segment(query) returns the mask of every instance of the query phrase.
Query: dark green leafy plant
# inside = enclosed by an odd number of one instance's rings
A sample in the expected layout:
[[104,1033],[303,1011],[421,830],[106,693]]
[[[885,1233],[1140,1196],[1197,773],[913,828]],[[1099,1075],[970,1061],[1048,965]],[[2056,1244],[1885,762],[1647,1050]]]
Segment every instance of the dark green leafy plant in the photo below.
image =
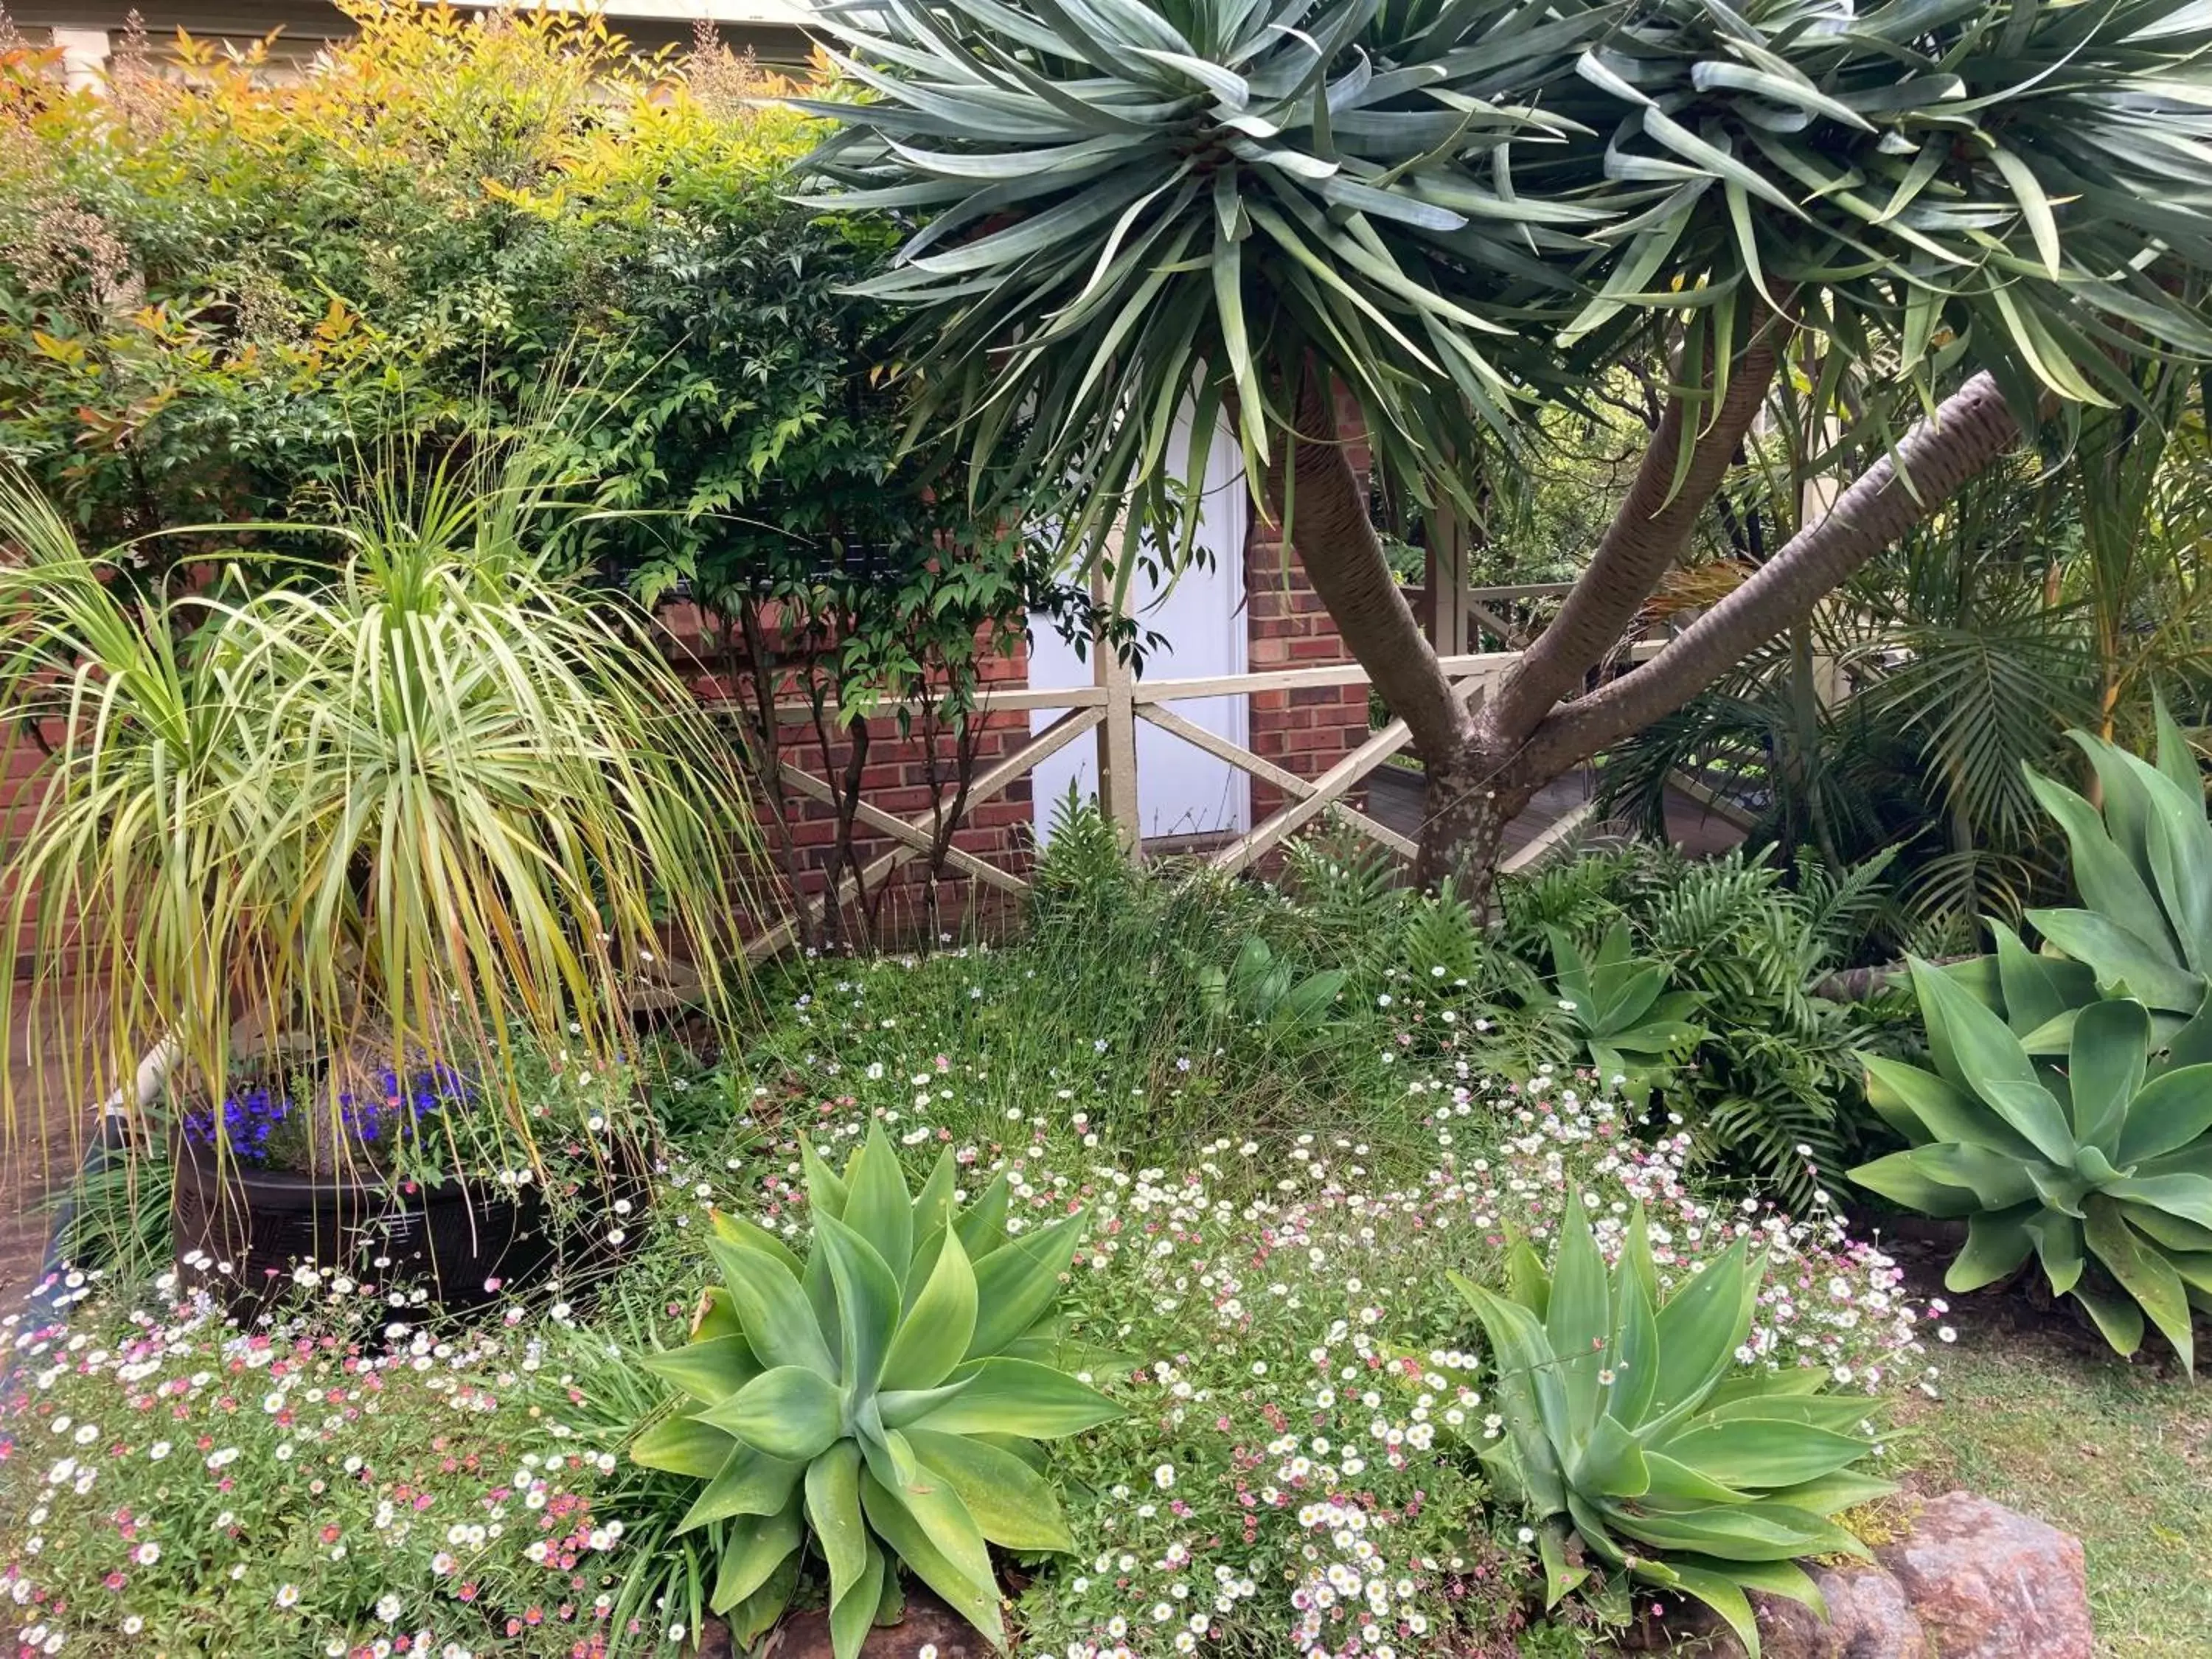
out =
[[[1487,1440],[1471,1425],[1460,1430],[1497,1486],[1535,1522],[1551,1606],[1599,1569],[1618,1577],[1607,1587],[1622,1608],[1629,1580],[1697,1598],[1719,1613],[1753,1656],[1760,1650],[1747,1589],[1786,1596],[1820,1609],[1821,1598],[1796,1559],[1835,1553],[1866,1555],[1865,1546],[1829,1516],[1894,1490],[1852,1468],[1870,1453],[1864,1400],[1821,1395],[1822,1370],[1739,1369],[1735,1357],[1749,1334],[1764,1267],[1742,1240],[1663,1299],[1640,1208],[1609,1275],[1579,1191],[1570,1200],[1549,1273],[1524,1241],[1512,1247],[1504,1295],[1454,1275],[1487,1338],[1492,1389],[1504,1432]],[[1569,1540],[1578,1539],[1584,1564],[1571,1559]]]
[[1710,1034],[1688,1017],[1698,1010],[1699,1000],[1692,993],[1667,990],[1668,969],[1664,962],[1632,955],[1628,922],[1622,919],[1607,929],[1594,952],[1587,955],[1563,929],[1548,930],[1559,1013],[1587,1061],[1606,1084],[1621,1080],[1630,1098],[1642,1100]]
[[[1869,1056],[1869,1100],[1910,1147],[1850,1171],[1856,1182],[1914,1211],[1968,1220],[1967,1242],[1947,1273],[1946,1286],[1962,1292],[2000,1281],[2036,1257],[2053,1295],[2074,1297],[2118,1352],[2132,1354],[2142,1342],[2147,1316],[2193,1372],[2192,1307],[2212,1312],[2212,1020],[2201,1014],[2166,1036],[2155,1036],[2154,1012],[2135,999],[2103,998],[2072,1011],[2057,1053],[2032,1052],[2021,1036],[1950,975],[1916,958],[1911,973],[1927,1029],[1931,1071]],[[2008,1003],[2020,1020],[2047,1031],[2064,998],[2041,958],[2012,950],[2000,956]]]
[[1200,1006],[1211,1013],[1231,1016],[1264,1029],[1272,1038],[1287,1038],[1312,1034],[1328,1020],[1330,1007],[1344,987],[1347,975],[1340,969],[1329,969],[1303,975],[1290,963],[1279,958],[1263,939],[1255,934],[1246,940],[1228,969],[1212,964],[1199,970],[1197,988]]
[[1005,1174],[966,1208],[955,1207],[956,1165],[947,1148],[919,1194],[911,1194],[879,1121],[840,1177],[803,1146],[814,1244],[803,1261],[770,1232],[733,1217],[717,1215],[709,1246],[724,1281],[704,1292],[688,1344],[642,1359],[688,1397],[675,1413],[644,1428],[630,1447],[635,1462],[706,1480],[678,1531],[726,1522],[709,1605],[751,1638],[781,1614],[809,1546],[827,1568],[832,1645],[839,1659],[852,1659],[872,1625],[899,1605],[896,1565],[901,1562],[996,1644],[1005,1646],[998,1583],[987,1546],[1048,1551],[1070,1547],[1058,1500],[1035,1442],[1077,1433],[1120,1415],[1120,1407],[1059,1367],[1091,1352],[1066,1340],[1051,1310],[1081,1233],[1079,1214],[1010,1236]]

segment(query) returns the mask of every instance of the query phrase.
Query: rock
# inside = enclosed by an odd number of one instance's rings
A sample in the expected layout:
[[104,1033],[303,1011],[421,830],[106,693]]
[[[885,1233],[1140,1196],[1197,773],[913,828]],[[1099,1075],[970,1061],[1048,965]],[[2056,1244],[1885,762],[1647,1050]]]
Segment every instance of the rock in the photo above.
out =
[[[933,1650],[933,1659],[998,1659],[988,1642],[950,1607],[920,1586],[908,1583],[904,1613],[897,1624],[873,1629],[861,1645],[861,1659],[921,1659],[925,1650]],[[790,1614],[760,1644],[752,1659],[832,1659],[833,1650],[826,1613],[816,1608]],[[709,1619],[702,1629],[696,1659],[736,1659],[736,1650],[726,1626],[720,1620]]]
[[1937,1659],[1937,1654],[1899,1583],[1885,1570],[1869,1564],[1851,1563],[1837,1566],[1808,1565],[1808,1571],[1825,1600],[1828,1616],[1826,1620],[1810,1608],[1785,1599],[1756,1593],[1752,1598],[1759,1617],[1763,1653],[1770,1659]]
[[[1763,1659],[1939,1659],[1898,1581],[1878,1565],[1854,1562],[1836,1566],[1802,1563],[1826,1603],[1828,1619],[1785,1598],[1754,1593],[1750,1597],[1757,1613]],[[1680,1602],[1665,1626],[1678,1659],[1745,1659],[1746,1650],[1716,1615],[1695,1601]],[[1639,1593],[1639,1600],[1655,1594],[1649,1585]]]
[[1907,1536],[1876,1548],[1877,1559],[1900,1585],[1942,1659],[2091,1659],[2094,1645],[2082,1547],[2078,1540],[2051,1526],[1968,1493],[1957,1491],[1926,1504]]

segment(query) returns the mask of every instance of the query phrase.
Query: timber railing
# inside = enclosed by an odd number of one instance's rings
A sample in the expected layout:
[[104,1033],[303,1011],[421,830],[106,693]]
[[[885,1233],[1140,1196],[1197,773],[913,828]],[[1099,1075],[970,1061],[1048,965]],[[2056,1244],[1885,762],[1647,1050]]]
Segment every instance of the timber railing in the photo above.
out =
[[[1401,858],[1414,855],[1415,842],[1352,805],[1348,797],[1371,773],[1408,746],[1412,737],[1403,720],[1391,720],[1310,779],[1176,712],[1176,705],[1200,700],[1367,685],[1370,677],[1358,664],[1296,666],[1214,677],[1140,679],[1112,648],[1092,648],[1093,684],[1064,688],[981,687],[971,719],[1058,710],[1060,714],[1012,751],[978,765],[964,796],[963,812],[1000,795],[1048,757],[1086,738],[1095,744],[1100,806],[1137,860],[1146,856],[1139,808],[1137,732],[1140,723],[1152,726],[1274,789],[1282,805],[1201,856],[1224,874],[1249,870],[1325,812]],[[761,959],[792,946],[834,904],[843,907],[914,860],[942,856],[944,872],[1018,896],[1030,890],[1024,877],[945,841],[939,806],[904,817],[886,811],[862,799],[855,812],[856,825],[890,842],[861,868],[845,872],[835,889],[796,900],[807,915],[787,916],[749,943],[748,955]],[[1516,650],[1443,656],[1440,665],[1461,696],[1472,698],[1502,675],[1521,655]],[[1559,848],[1590,818],[1586,804],[1555,821],[1504,861],[1505,869],[1525,868]],[[823,804],[836,800],[839,788],[830,778],[787,758],[779,769],[785,787]],[[1551,597],[1549,587],[1477,590],[1485,603]],[[780,720],[797,726],[817,718],[811,704],[779,705]],[[1642,661],[1664,643],[1648,640],[1626,647],[1625,659]]]

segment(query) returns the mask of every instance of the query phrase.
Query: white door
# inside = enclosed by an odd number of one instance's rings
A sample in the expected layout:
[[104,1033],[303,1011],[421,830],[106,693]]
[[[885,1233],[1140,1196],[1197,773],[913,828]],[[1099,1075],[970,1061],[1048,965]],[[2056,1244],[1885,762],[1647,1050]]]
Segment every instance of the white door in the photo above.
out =
[[[1188,568],[1163,590],[1139,570],[1133,580],[1130,602],[1141,630],[1164,637],[1146,653],[1141,672],[1146,682],[1242,674],[1248,662],[1243,560],[1249,503],[1238,447],[1226,428],[1217,429],[1207,461],[1198,542],[1212,555],[1209,565]],[[1136,738],[1139,822],[1146,838],[1244,830],[1249,827],[1249,775],[1178,738],[1140,720]],[[1082,797],[1096,799],[1097,781],[1097,743],[1086,735],[1039,763],[1032,774],[1036,829],[1041,842],[1048,838],[1053,813],[1073,784]],[[1049,621],[1033,618],[1029,681],[1033,687],[1058,689],[1093,684],[1093,663],[1078,656]],[[1167,706],[1176,714],[1243,747],[1248,738],[1248,701],[1243,696],[1178,701]],[[1170,442],[1167,463],[1179,471],[1185,465],[1187,426]],[[1048,726],[1063,711],[1042,709],[1032,714],[1033,732]]]

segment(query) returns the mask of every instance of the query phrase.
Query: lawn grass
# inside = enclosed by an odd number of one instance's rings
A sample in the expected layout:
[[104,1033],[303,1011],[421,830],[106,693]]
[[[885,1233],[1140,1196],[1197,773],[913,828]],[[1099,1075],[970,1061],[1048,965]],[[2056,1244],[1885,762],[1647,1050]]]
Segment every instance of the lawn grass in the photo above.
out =
[[1942,1355],[1944,1401],[1916,1415],[1915,1485],[1931,1495],[1963,1486],[2067,1529],[2082,1540],[2100,1652],[2114,1659],[2203,1659],[2212,1653],[2212,1390],[2190,1384],[2171,1364],[2124,1361],[2078,1340],[2057,1311],[2038,1318],[2024,1307],[2013,1317],[1961,1310],[1960,1344]]

